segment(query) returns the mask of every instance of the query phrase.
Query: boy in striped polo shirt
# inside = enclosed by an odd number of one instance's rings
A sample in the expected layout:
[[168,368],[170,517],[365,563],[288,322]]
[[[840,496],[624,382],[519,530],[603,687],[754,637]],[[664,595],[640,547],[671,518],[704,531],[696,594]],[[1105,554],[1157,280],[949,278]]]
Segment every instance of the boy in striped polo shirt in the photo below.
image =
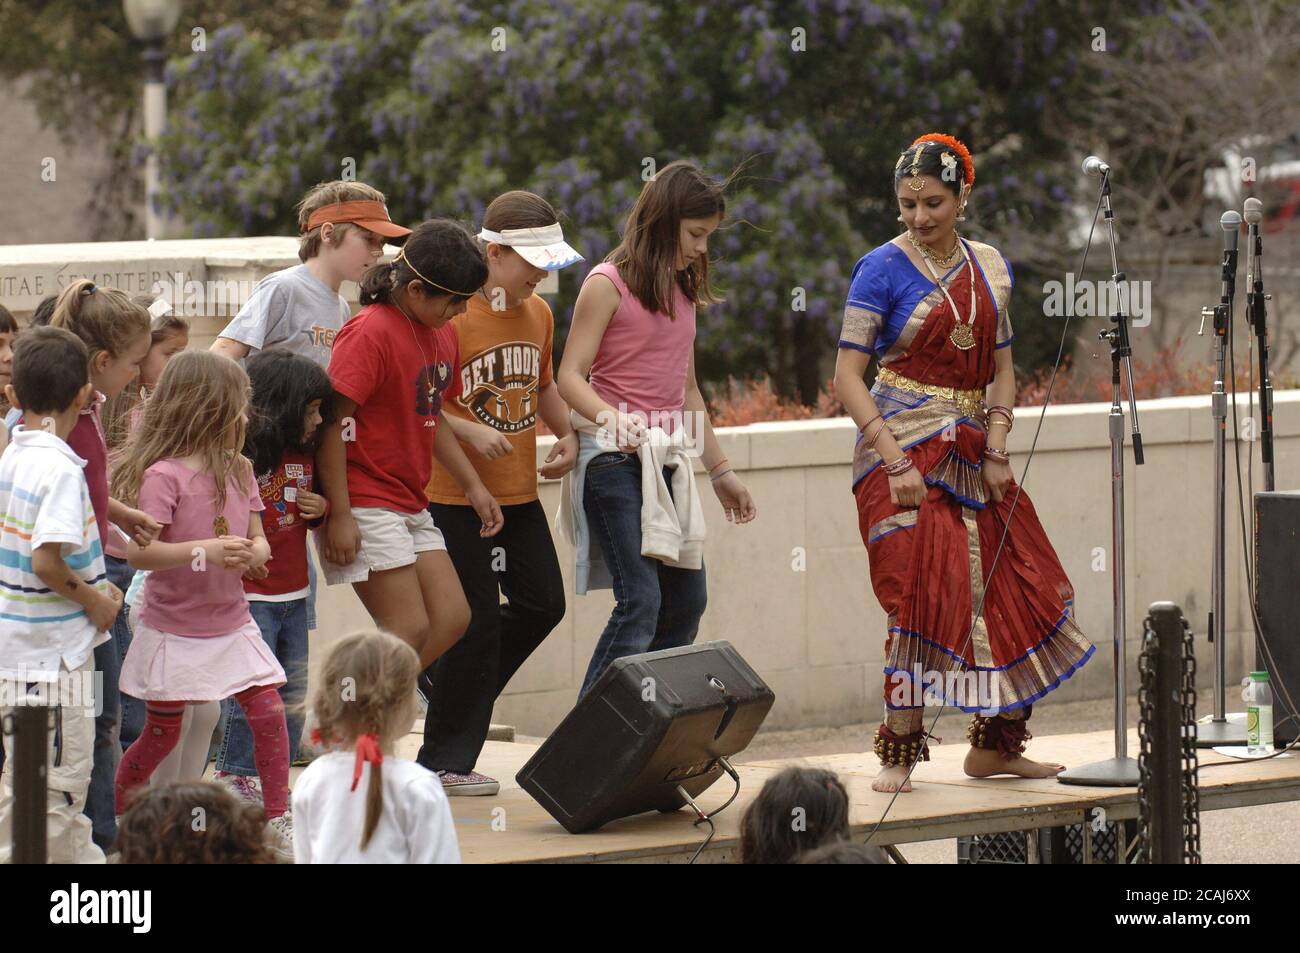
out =
[[[104,854],[92,841],[90,820],[83,813],[91,771],[95,716],[93,647],[104,641],[122,603],[122,593],[107,581],[101,545],[83,471],[86,462],[65,443],[91,393],[86,345],[75,335],[63,329],[39,327],[20,335],[14,349],[12,382],[4,387],[9,403],[24,410],[26,420],[41,426],[16,426],[0,461],[0,719],[19,705],[39,704],[50,708],[47,817],[48,860],[57,863],[103,863]],[[13,760],[11,751],[0,778],[0,863],[9,861],[12,844]]]

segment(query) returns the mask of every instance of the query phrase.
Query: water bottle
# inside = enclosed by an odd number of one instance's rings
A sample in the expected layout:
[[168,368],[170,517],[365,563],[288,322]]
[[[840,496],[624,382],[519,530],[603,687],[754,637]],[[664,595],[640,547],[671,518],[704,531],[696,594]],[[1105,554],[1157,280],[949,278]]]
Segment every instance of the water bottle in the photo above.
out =
[[1272,754],[1274,746],[1273,727],[1273,708],[1269,674],[1265,671],[1254,671],[1244,684],[1243,699],[1247,707],[1247,754],[1254,756]]

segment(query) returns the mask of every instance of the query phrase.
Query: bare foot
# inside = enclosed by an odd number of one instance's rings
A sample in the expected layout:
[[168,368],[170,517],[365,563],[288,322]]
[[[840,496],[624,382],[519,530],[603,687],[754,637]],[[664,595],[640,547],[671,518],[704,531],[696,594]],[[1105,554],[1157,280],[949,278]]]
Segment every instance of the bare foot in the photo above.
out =
[[874,791],[890,793],[898,791],[905,793],[912,792],[912,787],[907,779],[908,771],[907,766],[884,766],[873,781],[871,786]]
[[1004,774],[1008,774],[1026,778],[1052,778],[1065,769],[1063,765],[1052,763],[1041,763],[1019,756],[1012,759],[1003,758],[998,751],[971,747],[965,759],[964,770],[969,777],[983,778]]

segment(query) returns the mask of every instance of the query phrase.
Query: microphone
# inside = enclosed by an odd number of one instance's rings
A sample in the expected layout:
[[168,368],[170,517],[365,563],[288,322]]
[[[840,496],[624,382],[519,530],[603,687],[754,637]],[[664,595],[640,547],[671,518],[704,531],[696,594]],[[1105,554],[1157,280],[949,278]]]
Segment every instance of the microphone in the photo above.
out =
[[1083,160],[1082,169],[1085,174],[1096,176],[1102,176],[1106,175],[1110,172],[1110,168],[1108,164],[1095,155],[1091,155]]
[[1222,303],[1229,306],[1235,293],[1235,286],[1238,258],[1239,233],[1242,220],[1241,215],[1234,210],[1228,210],[1223,213],[1220,219],[1220,225],[1224,232],[1224,253],[1222,273]]
[[1238,247],[1240,226],[1243,218],[1234,210],[1229,210],[1224,212],[1220,219],[1220,224],[1224,232],[1224,250],[1235,253]]
[[1262,222],[1263,210],[1262,202],[1257,198],[1252,197],[1246,199],[1244,205],[1244,219],[1250,225],[1257,226]]
[[1247,277],[1248,293],[1252,293],[1254,281],[1256,250],[1259,228],[1263,214],[1263,208],[1262,203],[1259,199],[1251,197],[1246,199],[1244,205],[1244,219],[1248,223],[1247,242]]

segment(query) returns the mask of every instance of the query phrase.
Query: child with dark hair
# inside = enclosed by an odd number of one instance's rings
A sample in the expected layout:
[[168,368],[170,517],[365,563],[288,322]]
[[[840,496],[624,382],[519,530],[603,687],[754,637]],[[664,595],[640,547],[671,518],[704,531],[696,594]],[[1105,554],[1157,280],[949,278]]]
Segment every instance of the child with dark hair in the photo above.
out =
[[[0,395],[3,392],[3,388],[11,382],[14,338],[18,332],[18,325],[11,312],[0,304]],[[9,432],[8,427],[0,424],[0,452],[7,445]],[[0,396],[0,418],[9,412],[10,406],[7,398]]]
[[[41,327],[49,325],[58,297],[51,295],[43,299],[38,305],[29,322],[29,327]],[[4,418],[4,429],[6,433],[22,420],[21,410],[10,406],[7,401],[0,401]],[[4,315],[0,315],[0,326],[12,328],[7,333],[11,335],[9,343],[12,347],[12,335],[16,335],[19,329],[11,313],[0,305]]]
[[[285,703],[291,762],[297,759],[303,730],[303,704],[306,698],[308,650],[307,600],[308,594],[307,527],[319,524],[328,510],[325,498],[317,492],[314,455],[320,425],[332,422],[332,390],[327,372],[312,360],[281,348],[259,351],[245,365],[252,387],[251,419],[242,451],[252,462],[264,506],[262,525],[271,549],[271,561],[245,575],[244,587],[251,613],[266,644],[285,670],[287,682],[281,694]],[[216,777],[245,799],[260,800],[252,734],[240,706],[228,698],[222,705],[222,742],[217,756]]]
[[803,852],[849,837],[848,797],[845,788],[834,772],[819,768],[790,767],[769,779],[745,812],[741,822],[741,862],[747,864],[783,864],[795,862]]
[[266,841],[264,816],[259,808],[239,800],[219,785],[203,782],[172,782],[140,789],[118,823],[118,862],[124,864],[271,864],[276,862],[275,854]]
[[442,534],[427,510],[426,490],[436,457],[458,483],[481,523],[480,536],[494,536],[503,525],[502,511],[449,428],[441,426],[443,403],[459,395],[458,342],[450,323],[488,278],[487,264],[473,237],[459,224],[445,219],[424,222],[412,232],[395,261],[370,268],[360,286],[363,308],[336,336],[329,371],[335,395],[335,423],[325,428],[318,462],[331,513],[319,537],[323,573],[329,585],[350,583],[377,626],[402,638],[418,652],[425,668],[460,639],[470,619],[469,608]]
[[48,326],[53,315],[58,299],[57,295],[49,295],[39,303],[34,311],[29,323],[30,327]]
[[[89,349],[77,336],[63,329],[39,328],[18,339],[11,383],[4,388],[11,404],[23,408],[25,424],[16,426],[0,463],[0,607],[0,700],[0,720],[8,722],[16,703],[51,708],[45,822],[49,859],[56,863],[103,863],[103,853],[92,839],[91,820],[83,813],[91,780],[95,731],[94,648],[109,641],[106,633],[120,609],[123,593],[107,580],[92,500],[83,473],[86,463],[67,443],[93,390],[89,370]],[[12,845],[13,765],[8,762],[0,782],[0,863],[8,862]]]

